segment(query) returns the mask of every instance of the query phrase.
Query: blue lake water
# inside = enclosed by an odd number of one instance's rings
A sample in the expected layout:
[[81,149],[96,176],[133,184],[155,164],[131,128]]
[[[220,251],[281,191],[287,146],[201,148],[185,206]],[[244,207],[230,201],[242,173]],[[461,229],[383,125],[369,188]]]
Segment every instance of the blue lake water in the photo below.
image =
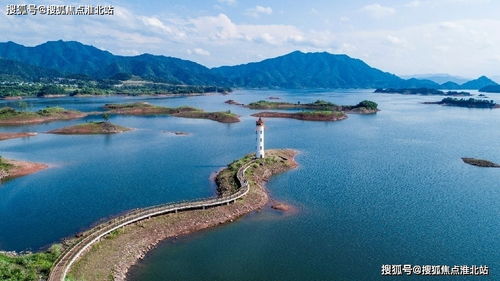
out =
[[[219,95],[160,99],[107,97],[103,98],[65,98],[28,101],[33,109],[56,105],[84,111],[100,110],[104,103],[143,100],[160,105],[193,105],[209,111],[230,110],[242,116],[242,123],[223,124],[208,120],[159,117],[113,116],[111,122],[136,129],[131,132],[109,136],[67,136],[44,134],[48,130],[82,122],[75,120],[30,126],[0,127],[0,131],[33,131],[42,133],[35,137],[0,142],[0,153],[3,157],[48,163],[51,168],[35,174],[3,183],[0,187],[0,250],[37,250],[86,228],[99,220],[133,208],[215,195],[215,188],[209,177],[213,172],[254,149],[254,111],[222,103],[229,98],[245,103],[273,96],[292,102],[309,102],[320,98],[339,104],[354,104],[365,99],[375,100],[382,111],[375,115],[351,115],[344,121],[327,123],[282,119],[266,119],[266,148],[291,148],[300,150],[298,169],[274,177],[267,186],[273,198],[295,205],[300,211],[295,215],[286,215],[267,209],[247,216],[233,223],[163,243],[130,271],[131,281],[198,280],[379,280],[381,264],[456,265],[487,265],[492,269],[489,277],[449,277],[449,280],[464,279],[499,280],[500,258],[500,169],[480,168],[464,164],[460,157],[475,157],[500,162],[500,110],[474,109],[425,105],[419,102],[439,100],[443,97],[434,97],[376,94],[363,90],[336,91],[252,91],[240,90],[228,96]],[[171,136],[164,131],[184,131],[192,134],[186,137]],[[424,277],[388,277],[393,280],[428,279]],[[500,101],[500,95],[490,94],[493,99]],[[2,101],[5,106],[17,103]],[[86,120],[100,119],[95,115]]]

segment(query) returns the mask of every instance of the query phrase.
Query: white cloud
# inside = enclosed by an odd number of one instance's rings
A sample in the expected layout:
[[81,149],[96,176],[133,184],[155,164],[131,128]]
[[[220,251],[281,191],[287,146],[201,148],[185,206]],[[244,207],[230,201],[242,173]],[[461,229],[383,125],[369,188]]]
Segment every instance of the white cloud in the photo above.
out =
[[237,1],[235,0],[218,0],[219,3],[221,3],[229,5],[235,5]]
[[294,26],[288,25],[250,25],[246,24],[242,25],[235,24],[226,14],[220,14],[217,16],[207,16],[190,19],[189,23],[186,27],[193,26],[188,32],[194,37],[198,37],[202,41],[208,41],[205,39],[210,39],[210,41],[220,45],[238,41],[242,41],[258,43],[264,43],[274,45],[279,45],[292,42],[299,43],[306,40],[303,32]]
[[251,8],[246,10],[246,14],[248,15],[256,18],[262,15],[271,15],[273,11],[271,7],[266,7],[258,5],[254,8]]
[[194,48],[193,50],[189,49],[187,50],[188,54],[194,54],[204,56],[210,56],[210,52],[204,49],[200,48]]
[[413,8],[420,7],[422,5],[422,1],[418,0],[414,0],[412,1],[407,3],[407,4],[404,6]]
[[398,37],[396,36],[391,35],[387,35],[386,37],[388,42],[389,42],[396,45],[400,45],[404,43],[404,41]]
[[379,19],[382,18],[395,14],[396,10],[395,9],[391,7],[383,6],[377,3],[367,5],[362,8],[365,12],[369,14],[371,17]]
[[349,22],[350,20],[350,18],[346,16],[343,16],[339,18],[340,22]]
[[431,73],[449,73],[472,77],[482,74],[490,75],[498,73],[497,48],[500,44],[500,37],[490,36],[500,29],[500,20],[480,19],[482,20],[461,20],[431,23],[404,27],[397,27],[393,29],[382,29],[370,31],[355,31],[338,33],[336,39],[340,47],[335,51],[339,52],[344,51],[352,56],[360,58],[375,67],[398,74]]

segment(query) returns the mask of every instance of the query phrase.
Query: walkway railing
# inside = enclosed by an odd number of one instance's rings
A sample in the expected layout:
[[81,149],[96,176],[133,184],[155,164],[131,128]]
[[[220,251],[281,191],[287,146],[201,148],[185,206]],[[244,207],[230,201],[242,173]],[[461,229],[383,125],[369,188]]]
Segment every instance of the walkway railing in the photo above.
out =
[[99,225],[88,231],[84,237],[80,238],[77,243],[65,250],[55,262],[49,275],[48,281],[64,281],[69,270],[73,264],[91,246],[105,236],[118,229],[124,226],[146,219],[156,216],[165,214],[175,212],[213,207],[231,203],[244,196],[249,192],[249,185],[247,181],[244,177],[245,171],[254,163],[254,159],[248,163],[242,166],[237,172],[237,179],[239,186],[238,191],[230,195],[221,197],[187,201],[159,205],[133,210],[117,218],[112,219]]

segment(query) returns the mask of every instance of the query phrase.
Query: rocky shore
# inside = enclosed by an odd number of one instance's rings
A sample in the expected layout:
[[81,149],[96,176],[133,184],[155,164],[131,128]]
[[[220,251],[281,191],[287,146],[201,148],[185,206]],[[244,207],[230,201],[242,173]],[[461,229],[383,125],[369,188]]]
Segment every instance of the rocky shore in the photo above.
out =
[[[166,239],[172,238],[233,221],[246,214],[264,207],[268,203],[269,197],[265,189],[265,182],[273,175],[295,168],[298,164],[293,160],[297,152],[293,150],[268,150],[266,159],[259,159],[248,169],[245,175],[250,185],[250,190],[246,196],[232,204],[215,207],[204,210],[193,210],[159,216],[130,225],[126,226],[111,234],[90,249],[71,269],[70,277],[76,280],[94,281],[111,279],[118,281],[126,280],[128,270],[160,242]],[[239,168],[253,159],[249,156],[234,162],[217,174],[217,181],[220,192],[234,190],[234,181],[231,180]]]

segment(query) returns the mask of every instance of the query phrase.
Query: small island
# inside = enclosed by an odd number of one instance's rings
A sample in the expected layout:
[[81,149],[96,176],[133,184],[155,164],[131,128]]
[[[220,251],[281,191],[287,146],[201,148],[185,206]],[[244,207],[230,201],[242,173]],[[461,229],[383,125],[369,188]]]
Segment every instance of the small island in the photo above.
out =
[[48,107],[35,112],[21,111],[16,110],[10,107],[4,107],[0,109],[0,125],[12,125],[35,124],[60,120],[66,120],[82,118],[88,114],[77,111],[69,110],[59,107]]
[[190,118],[207,119],[223,123],[235,123],[240,121],[237,115],[230,112],[231,111],[221,112],[206,112],[200,109],[186,106],[178,107],[166,107],[158,106],[145,102],[136,102],[138,103],[120,104],[106,104],[105,107],[111,114],[136,115],[168,115],[176,117]]
[[339,111],[305,111],[303,112],[294,112],[290,113],[284,112],[261,112],[253,114],[250,116],[259,117],[282,118],[288,118],[301,120],[308,121],[337,121],[346,119],[347,115],[343,112]]
[[455,91],[449,91],[445,92],[440,90],[429,88],[384,88],[386,89],[379,88],[374,91],[374,93],[400,94],[407,95],[431,95],[454,96],[471,96],[470,92],[460,91],[461,92]]
[[485,167],[500,168],[500,165],[490,161],[481,159],[473,158],[468,158],[464,157],[463,159],[462,157],[462,161],[467,164],[481,167]]
[[275,102],[262,100],[245,105],[240,103],[233,100],[229,100],[225,103],[236,105],[240,105],[252,109],[257,109],[261,110],[274,109],[280,110],[285,109],[302,109],[318,111],[341,111],[347,113],[369,114],[373,114],[379,112],[378,104],[372,101],[366,100],[361,102],[356,105],[339,105],[326,101],[322,100],[318,100],[312,103],[305,103]]
[[45,164],[23,161],[6,159],[0,156],[0,181],[6,180],[31,174],[47,168],[49,167]]
[[35,136],[37,135],[37,133],[31,132],[20,132],[16,133],[12,132],[14,133],[0,133],[0,141],[9,139],[20,138],[25,138]]
[[244,104],[238,102],[234,100],[230,99],[231,100],[226,100],[225,102],[226,104],[237,105],[243,106]]
[[113,134],[125,132],[132,129],[113,124],[107,121],[101,121],[99,122],[90,122],[62,128],[49,131],[48,133],[55,134]]
[[163,131],[161,132],[165,133],[169,135],[176,136],[188,136],[191,134],[187,132],[177,131]]
[[474,98],[464,99],[452,98],[448,97],[436,102],[423,102],[423,104],[436,104],[448,106],[466,107],[469,108],[499,108],[499,104],[498,106],[493,100],[475,99]]

